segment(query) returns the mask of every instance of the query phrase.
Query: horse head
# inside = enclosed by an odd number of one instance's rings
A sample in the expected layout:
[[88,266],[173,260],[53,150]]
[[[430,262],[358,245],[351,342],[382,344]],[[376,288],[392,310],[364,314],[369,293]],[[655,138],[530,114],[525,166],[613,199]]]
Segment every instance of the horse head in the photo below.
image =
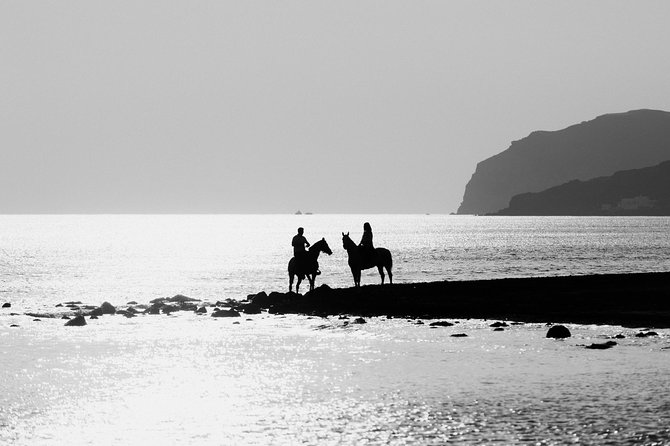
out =
[[356,247],[356,245],[350,237],[348,231],[346,234],[342,232],[342,236],[343,248],[348,251],[349,250]]
[[325,240],[325,238],[322,238],[322,239],[315,243],[314,243],[310,249],[310,251],[313,249],[318,252],[323,252],[329,255],[332,255],[332,251]]

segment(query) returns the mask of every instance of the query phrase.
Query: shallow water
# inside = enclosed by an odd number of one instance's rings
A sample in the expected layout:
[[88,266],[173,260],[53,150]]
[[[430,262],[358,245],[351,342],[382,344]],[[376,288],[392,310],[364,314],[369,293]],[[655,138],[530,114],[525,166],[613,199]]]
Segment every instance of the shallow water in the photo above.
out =
[[[182,313],[175,316],[149,316],[130,319],[106,316],[85,327],[62,327],[62,320],[24,321],[21,329],[0,328],[3,364],[0,391],[0,441],[25,444],[440,444],[453,439],[465,444],[515,443],[570,444],[667,444],[670,440],[670,331],[664,330],[656,338],[634,338],[636,331],[616,327],[570,326],[574,336],[564,341],[545,339],[546,327],[538,324],[517,325],[495,333],[485,321],[462,321],[452,327],[433,328],[405,320],[374,318],[362,325],[344,325],[345,320],[261,315],[234,321]],[[627,337],[611,350],[587,350],[583,346],[622,332]],[[468,333],[466,338],[450,337],[456,333]]]
[[[116,305],[180,293],[210,301],[287,287],[285,270],[295,226],[304,225],[309,241],[325,236],[335,254],[322,257],[320,283],[348,287],[351,281],[340,239],[342,230],[359,239],[363,216],[4,216],[0,218],[0,302],[12,302],[12,308],[0,310],[0,444],[443,444],[448,441],[466,444],[670,444],[670,330],[658,330],[659,337],[635,338],[637,331],[618,327],[569,325],[574,337],[561,341],[545,339],[547,327],[535,324],[515,325],[494,333],[489,321],[463,320],[452,327],[432,328],[402,319],[373,318],[360,325],[338,318],[257,315],[231,320],[184,313],[137,317],[105,316],[84,327],[64,327],[61,319],[32,320],[24,311],[55,311],[54,304],[74,299],[97,305],[106,299]],[[434,216],[372,216],[376,244],[392,249],[396,282],[524,276],[670,270],[669,218],[489,218]],[[622,332],[626,337],[610,350],[588,350],[583,347]],[[363,277],[364,284],[379,281],[374,272]],[[450,337],[465,332],[468,338]]]

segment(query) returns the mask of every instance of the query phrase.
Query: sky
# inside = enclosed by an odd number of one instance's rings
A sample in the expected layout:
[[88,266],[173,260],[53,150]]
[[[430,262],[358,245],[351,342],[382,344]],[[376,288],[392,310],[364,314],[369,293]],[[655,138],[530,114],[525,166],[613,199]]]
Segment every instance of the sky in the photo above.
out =
[[477,163],[508,148],[510,144],[536,130],[557,130],[605,114],[647,108],[670,111],[669,1],[510,1],[284,0],[205,1],[77,0],[59,1],[2,0],[0,10],[0,213],[295,213],[454,213]]

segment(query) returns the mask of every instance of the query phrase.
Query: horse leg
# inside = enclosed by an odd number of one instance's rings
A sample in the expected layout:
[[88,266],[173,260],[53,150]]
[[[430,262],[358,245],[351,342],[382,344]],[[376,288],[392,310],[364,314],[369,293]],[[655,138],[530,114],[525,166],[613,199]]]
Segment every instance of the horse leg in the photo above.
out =
[[355,287],[360,287],[361,275],[361,270],[357,270],[353,272],[354,277]]
[[393,274],[392,276],[392,271],[390,266],[387,266],[387,271],[389,278],[389,282],[390,284],[394,283],[392,281]]
[[380,275],[381,277],[381,283],[383,286],[385,279],[385,277],[382,264],[377,266]]
[[314,287],[315,279],[316,274],[312,274],[314,275],[309,275],[307,276],[309,281],[310,289],[310,291],[313,291]]
[[296,294],[299,294],[299,287],[302,281],[301,275],[297,277],[296,288]]
[[289,274],[289,293],[290,291],[291,293],[293,284],[294,276],[293,274]]

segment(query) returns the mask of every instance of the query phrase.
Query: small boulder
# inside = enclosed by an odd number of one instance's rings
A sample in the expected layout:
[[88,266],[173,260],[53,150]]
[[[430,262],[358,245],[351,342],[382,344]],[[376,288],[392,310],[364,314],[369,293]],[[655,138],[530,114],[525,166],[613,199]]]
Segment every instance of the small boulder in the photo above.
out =
[[85,318],[83,315],[79,315],[65,323],[65,326],[83,326],[87,325]]
[[504,328],[502,327],[497,327],[492,330],[494,331],[504,331]]
[[468,337],[468,335],[464,333],[458,333],[456,334],[452,334],[451,337]]
[[180,311],[180,307],[179,307],[175,305],[163,305],[161,309],[164,314],[168,315],[174,312],[179,311]]
[[604,343],[593,343],[589,346],[585,346],[585,348],[590,349],[607,349],[611,348],[616,345],[617,345],[617,343],[613,341],[608,341]]
[[99,317],[96,315],[90,315],[89,319],[94,320],[94,319],[98,319]]
[[139,303],[135,301],[131,301],[126,303],[128,304],[126,305],[136,305]]
[[267,308],[270,303],[270,301],[269,297],[265,291],[261,291],[255,295],[253,295],[249,297],[249,301],[253,304],[263,308]]
[[571,333],[568,328],[562,325],[555,325],[550,328],[546,334],[546,338],[562,339],[566,338],[571,337]]
[[655,332],[653,331],[648,331],[646,332],[641,332],[636,334],[635,336],[638,337],[642,338],[646,337],[657,336],[659,335]]
[[112,315],[116,313],[116,308],[108,302],[103,302],[103,304],[99,307],[102,312],[102,314],[112,314]]
[[240,313],[234,310],[232,310],[218,309],[212,313],[211,317],[240,317]]
[[20,326],[16,324],[12,324],[8,327],[13,328],[19,328]]
[[453,326],[454,324],[450,322],[446,321],[437,321],[429,324],[430,327],[446,327]]
[[9,302],[5,303],[2,306],[2,308],[9,308],[11,307],[11,303],[7,303]]
[[364,319],[365,318],[359,317],[355,319],[354,319],[353,323],[356,324],[364,324],[368,322]]
[[96,318],[103,315],[102,309],[100,308],[96,308],[92,310],[89,313],[90,316],[93,317],[95,316]]
[[506,322],[502,322],[498,321],[500,322],[496,322],[490,325],[490,327],[494,328],[507,327],[508,327],[508,324]]
[[206,307],[201,307],[195,310],[196,315],[197,314],[206,314],[207,312],[207,311]]

